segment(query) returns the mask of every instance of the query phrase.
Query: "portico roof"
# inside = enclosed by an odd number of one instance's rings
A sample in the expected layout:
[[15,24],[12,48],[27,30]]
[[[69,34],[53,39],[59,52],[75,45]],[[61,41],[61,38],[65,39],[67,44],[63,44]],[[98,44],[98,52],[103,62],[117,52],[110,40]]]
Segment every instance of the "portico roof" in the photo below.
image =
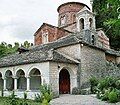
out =
[[72,58],[71,57],[69,58],[63,55],[58,52],[51,49],[52,50],[46,51],[40,51],[42,50],[36,51],[30,51],[19,54],[19,53],[14,54],[4,57],[0,59],[0,68],[2,67],[6,67],[20,65],[35,63],[37,63],[49,61],[57,62],[70,63],[79,63],[79,61],[75,60]]

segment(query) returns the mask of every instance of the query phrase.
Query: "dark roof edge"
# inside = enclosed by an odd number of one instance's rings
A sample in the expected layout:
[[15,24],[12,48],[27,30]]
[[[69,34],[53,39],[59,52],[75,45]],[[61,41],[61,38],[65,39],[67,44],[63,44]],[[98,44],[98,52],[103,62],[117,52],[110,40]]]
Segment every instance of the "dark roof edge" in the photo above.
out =
[[78,64],[74,62],[74,63],[73,62],[69,62],[59,61],[52,59],[48,59],[46,60],[39,61],[29,62],[25,62],[17,64],[5,65],[7,66],[4,65],[0,66],[0,68],[2,68],[9,67],[22,65],[31,64],[44,62],[50,62],[51,61],[56,62],[65,63],[74,64]]
[[64,45],[60,46],[61,47],[54,48],[55,50],[59,48],[64,47],[71,45],[79,44],[83,44],[88,46],[94,48],[101,50],[105,52],[106,50],[103,48],[99,48],[101,47],[94,46],[82,41],[77,42],[73,43],[66,45],[68,44]]
[[117,57],[120,57],[120,51],[110,50],[106,50],[106,52],[104,53],[111,55],[113,55]]

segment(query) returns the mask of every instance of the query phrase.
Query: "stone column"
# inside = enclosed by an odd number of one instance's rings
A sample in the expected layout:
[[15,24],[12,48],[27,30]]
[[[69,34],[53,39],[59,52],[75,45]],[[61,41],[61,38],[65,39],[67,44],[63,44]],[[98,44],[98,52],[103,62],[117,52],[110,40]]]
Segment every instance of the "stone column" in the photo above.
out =
[[17,90],[17,78],[15,76],[14,81],[14,90]]
[[27,77],[27,91],[30,91],[30,77]]
[[4,78],[4,90],[6,90],[6,78]]

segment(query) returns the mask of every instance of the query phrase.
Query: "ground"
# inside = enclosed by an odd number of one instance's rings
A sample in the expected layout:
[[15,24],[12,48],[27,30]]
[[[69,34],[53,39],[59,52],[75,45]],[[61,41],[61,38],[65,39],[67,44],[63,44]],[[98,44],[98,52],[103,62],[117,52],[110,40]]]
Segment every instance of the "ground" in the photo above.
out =
[[97,96],[93,95],[62,95],[58,98],[54,99],[50,102],[50,105],[120,105],[120,102],[119,102],[115,104],[108,103],[100,100],[95,97]]

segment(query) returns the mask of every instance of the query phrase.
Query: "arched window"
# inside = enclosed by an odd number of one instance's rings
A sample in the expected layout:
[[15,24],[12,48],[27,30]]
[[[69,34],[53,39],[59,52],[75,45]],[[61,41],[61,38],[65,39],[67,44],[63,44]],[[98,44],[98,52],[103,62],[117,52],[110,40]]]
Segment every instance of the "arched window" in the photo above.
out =
[[84,19],[82,17],[80,20],[80,28],[81,30],[84,29]]
[[39,90],[39,88],[41,84],[41,75],[40,71],[36,68],[35,68],[31,70],[29,74],[30,78],[30,89],[33,90]]
[[93,21],[91,17],[89,20],[89,27],[92,28]]
[[18,70],[16,75],[17,77],[17,89],[22,90],[26,90],[27,86],[27,84],[24,71],[20,69],[21,70]]
[[73,22],[76,22],[76,15],[75,14],[71,15],[73,16],[72,19],[73,17]]
[[66,20],[66,16],[65,15],[60,18],[60,23],[61,25],[65,25]]
[[7,70],[5,74],[6,80],[6,84],[7,84],[6,88],[9,90],[13,90],[14,88],[14,80],[12,76],[13,76],[11,71],[9,69],[8,72]]
[[44,44],[48,43],[48,32],[43,32],[42,35],[42,43]]

